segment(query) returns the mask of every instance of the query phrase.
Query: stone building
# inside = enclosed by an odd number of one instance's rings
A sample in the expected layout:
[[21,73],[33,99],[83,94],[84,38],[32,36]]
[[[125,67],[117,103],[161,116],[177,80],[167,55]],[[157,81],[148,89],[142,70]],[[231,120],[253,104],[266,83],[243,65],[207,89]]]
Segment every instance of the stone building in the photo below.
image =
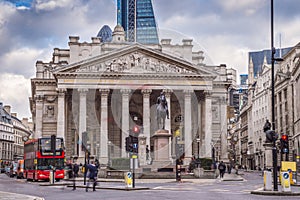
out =
[[300,42],[296,46],[291,49],[288,53],[284,55],[283,60],[280,64],[275,76],[275,118],[276,130],[280,136],[283,134],[287,134],[289,137],[289,154],[286,158],[284,155],[281,159],[284,160],[295,161],[297,155],[300,156],[300,142],[299,115],[300,111],[299,102],[300,98],[299,79],[300,55]]
[[3,167],[5,163],[7,163],[13,161],[13,154],[14,156],[13,150],[14,138],[13,125],[11,117],[4,108],[6,108],[5,107],[1,101],[0,104],[0,153],[1,167]]
[[111,42],[102,42],[101,38],[93,37],[91,43],[79,42],[79,36],[69,36],[69,49],[54,48],[52,62],[36,61],[36,77],[31,80],[32,90],[30,104],[34,126],[34,137],[50,136],[54,134],[65,139],[67,158],[76,155],[83,158],[82,143],[82,133],[86,131],[91,154],[96,156],[102,164],[106,164],[110,158],[128,157],[125,148],[125,140],[133,126],[137,125],[141,127],[139,146],[139,158],[141,165],[145,164],[145,146],[149,145],[152,155],[155,148],[153,136],[157,130],[156,121],[156,101],[161,91],[165,91],[171,118],[166,120],[166,129],[170,133],[169,143],[164,145],[169,149],[168,159],[171,163],[176,157],[176,145],[181,145],[184,151],[187,164],[192,156],[211,157],[212,146],[216,148],[216,156],[220,159],[227,159],[227,147],[226,143],[227,125],[226,109],[227,105],[227,90],[232,82],[227,73],[226,65],[209,66],[204,63],[203,51],[193,51],[192,39],[183,39],[181,45],[171,45],[171,39],[163,39],[160,44],[149,45],[127,42],[123,28],[118,24],[114,29]]
[[29,138],[31,134],[30,127],[30,122],[28,122],[28,119],[24,118],[22,120],[18,119],[16,113],[11,113],[11,106],[7,105],[3,106],[3,102],[0,102],[0,163],[1,167],[19,159],[22,159],[24,155],[24,138]]

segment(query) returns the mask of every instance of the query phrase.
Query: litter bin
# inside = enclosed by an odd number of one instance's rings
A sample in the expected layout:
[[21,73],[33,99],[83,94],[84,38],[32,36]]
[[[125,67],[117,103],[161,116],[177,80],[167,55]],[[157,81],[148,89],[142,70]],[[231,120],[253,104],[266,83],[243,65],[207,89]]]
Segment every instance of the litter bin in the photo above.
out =
[[271,171],[264,171],[264,190],[267,191],[271,191],[272,189],[272,175]]

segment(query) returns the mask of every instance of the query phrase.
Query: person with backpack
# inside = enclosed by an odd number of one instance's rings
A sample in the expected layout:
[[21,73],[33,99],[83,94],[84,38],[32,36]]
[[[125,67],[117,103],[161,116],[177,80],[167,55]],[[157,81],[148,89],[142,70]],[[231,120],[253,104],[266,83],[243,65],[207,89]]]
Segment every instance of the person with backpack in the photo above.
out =
[[86,187],[86,192],[88,192],[88,189],[91,182],[93,185],[93,191],[96,191],[97,177],[98,170],[94,162],[95,161],[91,161],[91,164],[87,164],[87,176],[89,180],[88,181]]
[[221,161],[218,166],[219,172],[220,172],[220,176],[221,180],[223,180],[226,169],[226,165],[222,162],[224,161]]

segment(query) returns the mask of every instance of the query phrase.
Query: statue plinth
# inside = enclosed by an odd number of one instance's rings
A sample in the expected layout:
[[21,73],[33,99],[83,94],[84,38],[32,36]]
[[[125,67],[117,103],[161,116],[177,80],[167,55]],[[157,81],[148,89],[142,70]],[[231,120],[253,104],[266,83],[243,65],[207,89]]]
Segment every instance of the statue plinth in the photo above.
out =
[[268,170],[269,169],[273,168],[273,158],[272,154],[273,144],[271,143],[264,143],[263,145],[265,148],[265,166]]
[[152,136],[154,140],[154,158],[153,163],[168,164],[170,163],[170,159],[169,154],[170,156],[169,149],[169,139],[171,136],[171,135],[168,130],[166,130],[162,129],[155,132],[156,133]]

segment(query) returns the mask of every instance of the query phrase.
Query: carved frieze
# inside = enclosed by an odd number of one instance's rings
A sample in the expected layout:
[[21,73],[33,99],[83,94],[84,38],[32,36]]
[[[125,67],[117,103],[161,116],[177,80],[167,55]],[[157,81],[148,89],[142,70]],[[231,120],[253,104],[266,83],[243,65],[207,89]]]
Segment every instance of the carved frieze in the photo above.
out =
[[136,52],[118,57],[101,63],[92,64],[92,65],[83,66],[75,70],[75,72],[95,72],[102,73],[106,72],[129,73],[133,73],[131,72],[138,73],[169,73],[184,74],[188,74],[195,73],[194,71],[184,68],[174,64],[168,63],[146,55],[136,51]]

